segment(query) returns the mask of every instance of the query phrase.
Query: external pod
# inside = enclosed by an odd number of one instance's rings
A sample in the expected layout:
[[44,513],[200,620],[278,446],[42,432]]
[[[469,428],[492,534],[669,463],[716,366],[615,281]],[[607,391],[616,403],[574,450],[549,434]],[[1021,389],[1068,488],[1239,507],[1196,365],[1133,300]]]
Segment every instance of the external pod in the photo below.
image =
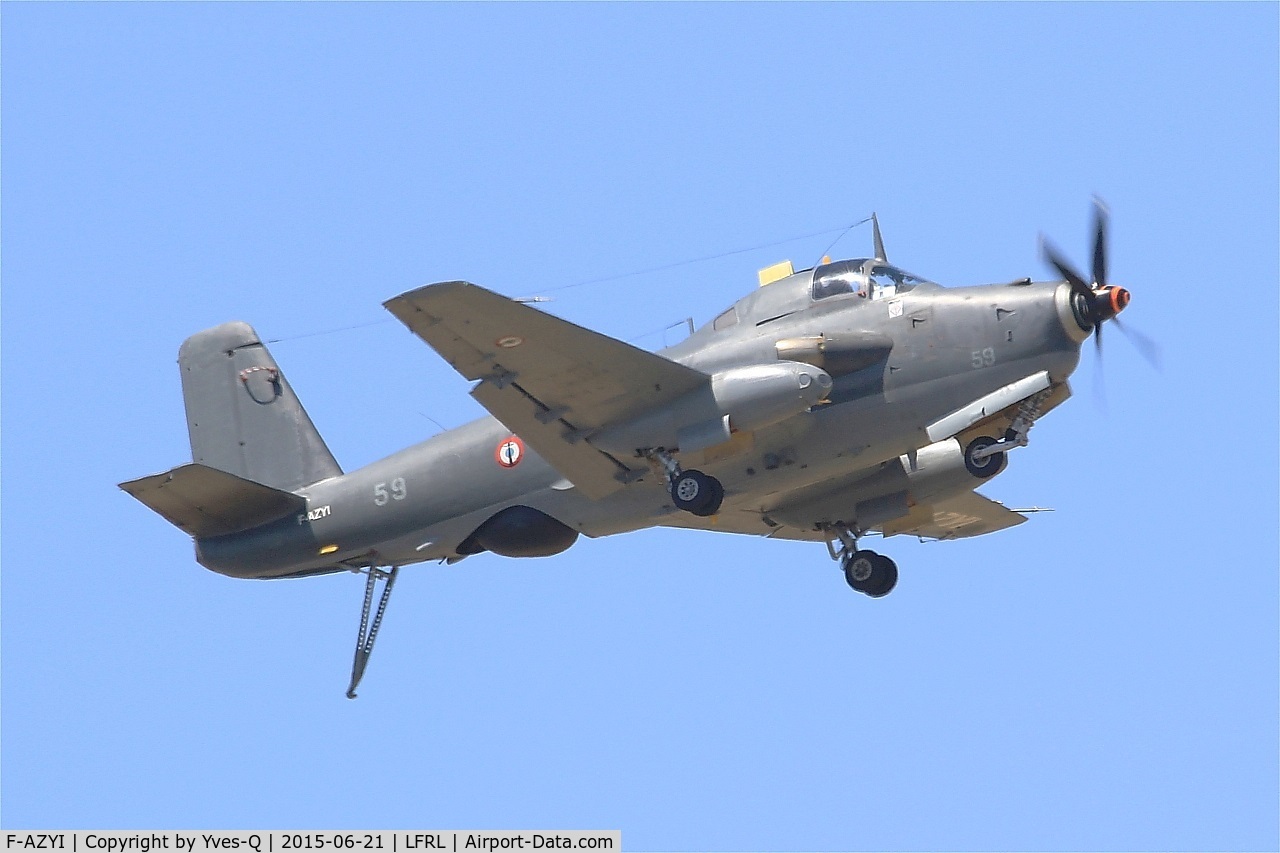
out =
[[842,376],[868,367],[886,358],[893,347],[893,341],[888,335],[871,332],[861,332],[836,335],[820,335],[779,340],[774,346],[779,360],[802,362],[821,368],[834,377]]
[[714,374],[708,386],[690,393],[669,408],[624,424],[610,427],[591,439],[592,444],[607,451],[629,454],[645,449],[661,447],[692,451],[704,449],[728,439],[733,431],[760,429],[806,411],[827,397],[834,383],[827,372],[811,364],[786,361],[735,368]]
[[537,557],[558,554],[569,548],[578,538],[578,532],[539,510],[523,505],[516,505],[501,510],[482,524],[457,549],[459,554],[470,554],[488,551],[507,557]]

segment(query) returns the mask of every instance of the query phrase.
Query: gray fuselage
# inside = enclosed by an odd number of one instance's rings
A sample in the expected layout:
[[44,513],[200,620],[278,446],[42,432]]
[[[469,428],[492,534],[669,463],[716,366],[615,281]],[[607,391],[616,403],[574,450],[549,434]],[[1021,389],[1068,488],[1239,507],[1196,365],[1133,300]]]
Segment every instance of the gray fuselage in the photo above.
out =
[[262,578],[307,575],[366,565],[397,565],[459,557],[459,546],[488,519],[509,506],[532,507],[590,538],[662,525],[776,535],[784,527],[791,538],[822,540],[816,526],[825,519],[788,512],[816,494],[835,491],[930,443],[923,427],[996,389],[1043,370],[1058,385],[1075,369],[1087,330],[1073,321],[1066,284],[1022,282],[949,289],[907,277],[886,291],[853,274],[854,289],[815,298],[823,267],[797,273],[753,291],[714,321],[659,355],[709,374],[742,365],[777,363],[784,342],[819,338],[880,341],[859,364],[856,346],[847,372],[832,371],[834,386],[824,404],[691,456],[694,463],[723,483],[726,497],[718,518],[699,518],[677,511],[657,473],[599,500],[590,500],[530,448],[525,448],[514,465],[501,464],[499,449],[512,433],[495,418],[486,417],[441,434],[364,467],[296,490],[307,502],[307,511],[245,532],[196,540],[200,564],[229,576]]

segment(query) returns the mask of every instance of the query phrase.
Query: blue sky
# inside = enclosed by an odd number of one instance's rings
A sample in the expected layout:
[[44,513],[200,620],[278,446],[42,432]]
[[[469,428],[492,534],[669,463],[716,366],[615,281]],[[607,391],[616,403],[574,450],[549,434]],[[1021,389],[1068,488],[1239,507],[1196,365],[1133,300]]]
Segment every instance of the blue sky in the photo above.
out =
[[[1280,646],[1277,556],[1278,8],[1273,4],[717,4],[711,5],[3,4],[2,16],[3,728],[0,819],[7,828],[621,828],[626,849],[1276,849],[1280,844]],[[427,282],[461,277],[515,296],[822,232],[820,236],[555,293],[554,314],[655,349],[667,323],[705,321],[754,285],[756,269],[787,257],[808,266],[848,224],[878,211],[891,259],[949,286],[1049,276],[1035,251],[1040,231],[1086,266],[1091,193],[1112,206],[1112,278],[1134,293],[1125,321],[1163,343],[1164,372],[1155,373],[1119,335],[1108,336],[1105,370],[1086,352],[1070,403],[1048,416],[985,493],[1010,504],[1055,507],[1019,528],[957,544],[883,543],[903,570],[898,590],[880,602],[851,594],[820,546],[666,530],[585,542],[553,559],[514,562],[491,556],[404,571],[358,702],[343,699],[362,586],[354,575],[271,583],[227,580],[195,565],[189,541],[114,485],[190,459],[174,357],[186,335],[232,318],[251,321],[264,336],[341,463],[351,469],[480,414],[462,379],[379,307],[385,298]],[[871,239],[864,225],[840,239],[832,255],[865,255]]]

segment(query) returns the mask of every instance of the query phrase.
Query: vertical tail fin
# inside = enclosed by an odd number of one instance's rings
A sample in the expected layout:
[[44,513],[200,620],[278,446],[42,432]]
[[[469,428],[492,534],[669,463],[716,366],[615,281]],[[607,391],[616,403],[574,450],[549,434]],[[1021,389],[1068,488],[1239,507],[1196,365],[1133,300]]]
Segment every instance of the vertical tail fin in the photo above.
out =
[[230,322],[193,335],[180,346],[179,360],[193,461],[286,492],[343,473],[257,333],[244,322]]

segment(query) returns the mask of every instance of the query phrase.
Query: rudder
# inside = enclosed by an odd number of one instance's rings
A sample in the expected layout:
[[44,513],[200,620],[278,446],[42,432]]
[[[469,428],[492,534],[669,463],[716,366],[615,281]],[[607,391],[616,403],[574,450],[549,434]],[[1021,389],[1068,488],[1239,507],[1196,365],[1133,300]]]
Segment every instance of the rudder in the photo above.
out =
[[193,335],[180,346],[179,362],[193,461],[273,488],[288,491],[343,473],[271,355],[251,326],[242,322],[229,322]]

